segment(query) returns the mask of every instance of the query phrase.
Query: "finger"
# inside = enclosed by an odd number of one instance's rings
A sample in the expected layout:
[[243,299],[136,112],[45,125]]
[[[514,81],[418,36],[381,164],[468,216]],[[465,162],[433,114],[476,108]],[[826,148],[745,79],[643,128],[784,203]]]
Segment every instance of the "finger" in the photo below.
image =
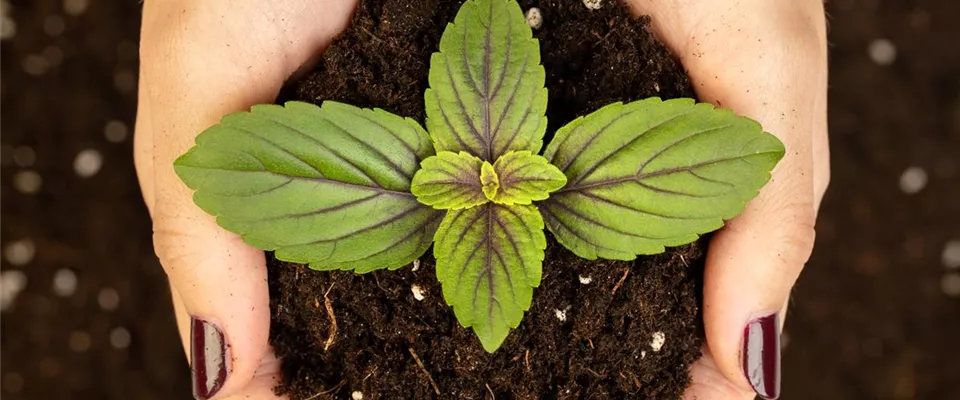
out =
[[[286,2],[276,10],[249,10],[262,2],[213,2],[149,3],[144,9],[141,58],[142,119],[138,121],[138,136],[149,136],[148,140],[138,140],[138,151],[148,151],[148,157],[138,157],[138,171],[145,183],[144,192],[153,214],[155,249],[175,291],[181,325],[189,344],[194,394],[198,398],[241,396],[252,398],[270,396],[277,365],[268,348],[269,305],[263,252],[245,245],[238,237],[219,228],[213,219],[192,204],[190,191],[180,182],[173,170],[173,161],[192,145],[195,134],[216,123],[222,115],[250,108],[252,104],[272,102],[284,80],[316,50],[325,46],[344,26],[353,4],[349,0],[324,3],[323,14],[304,12],[307,2]],[[202,8],[220,5],[216,13]],[[310,26],[309,32],[296,29]]]

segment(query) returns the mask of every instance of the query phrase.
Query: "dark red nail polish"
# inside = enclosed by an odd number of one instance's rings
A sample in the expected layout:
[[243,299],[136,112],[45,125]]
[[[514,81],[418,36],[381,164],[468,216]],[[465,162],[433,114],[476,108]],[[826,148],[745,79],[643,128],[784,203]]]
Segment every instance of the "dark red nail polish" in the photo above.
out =
[[213,323],[192,317],[190,330],[191,352],[192,385],[194,397],[199,400],[206,400],[216,395],[222,387],[227,378],[228,370],[227,362],[228,362],[227,348],[223,332]]
[[744,329],[743,337],[742,362],[743,371],[751,385],[758,395],[766,399],[776,399],[780,393],[780,321],[777,313],[750,320]]

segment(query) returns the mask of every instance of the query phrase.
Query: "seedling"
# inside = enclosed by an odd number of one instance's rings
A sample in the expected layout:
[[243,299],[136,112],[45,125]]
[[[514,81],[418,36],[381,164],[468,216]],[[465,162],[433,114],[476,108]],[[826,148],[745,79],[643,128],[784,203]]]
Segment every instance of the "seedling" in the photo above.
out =
[[320,107],[301,102],[254,106],[251,111],[229,115],[197,137],[196,145],[174,163],[177,174],[195,192],[195,203],[252,246],[275,253],[276,259],[305,264],[316,270],[350,270],[360,273],[406,266],[433,247],[444,297],[462,326],[472,328],[488,352],[496,351],[530,306],[534,288],[540,284],[546,239],[542,228],[548,228],[559,243],[582,258],[627,260],[691,242],[738,214],[770,177],[769,172],[784,154],[783,144],[751,120],[691,99],[661,101],[657,98],[608,105],[559,129],[542,154],[547,98],[538,44],[514,0],[468,0],[442,35],[439,51],[430,58],[429,87],[425,93],[426,130],[413,120],[378,109],[363,109],[329,100]]

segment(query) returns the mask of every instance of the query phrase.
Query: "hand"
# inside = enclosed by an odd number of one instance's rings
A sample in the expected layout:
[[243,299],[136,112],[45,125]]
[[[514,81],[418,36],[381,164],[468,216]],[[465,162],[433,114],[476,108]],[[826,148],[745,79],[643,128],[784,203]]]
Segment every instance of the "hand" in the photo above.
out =
[[651,15],[655,31],[685,66],[699,98],[757,120],[785,144],[786,154],[772,174],[772,179],[739,217],[728,222],[711,240],[705,273],[703,314],[707,340],[703,358],[691,368],[693,383],[684,396],[689,399],[750,399],[756,397],[777,398],[780,384],[779,336],[790,291],[812,250],[817,209],[830,179],[826,118],[827,59],[825,12],[821,0],[774,1],[760,0],[671,1],[655,0],[627,0],[639,13]]
[[264,253],[246,245],[236,236],[218,227],[213,219],[192,204],[191,191],[179,181],[173,170],[173,161],[191,147],[197,133],[217,123],[223,115],[249,109],[253,104],[274,102],[281,85],[300,68],[315,59],[348,22],[357,0],[166,0],[146,0],[143,10],[139,99],[135,141],[135,162],[142,191],[154,224],[154,247],[169,278],[180,331],[192,365],[194,395],[199,399],[215,398],[273,399],[279,364],[268,345],[270,313]]
[[[135,148],[138,177],[155,226],[155,246],[170,280],[183,342],[191,344],[196,397],[271,398],[278,365],[267,344],[269,311],[263,253],[244,245],[191,203],[189,190],[174,175],[171,162],[191,146],[196,133],[217,122],[223,114],[247,109],[254,104],[273,101],[283,82],[317,55],[346,24],[356,0],[287,0],[280,2],[208,0],[194,1],[146,1],[143,17],[139,107]],[[768,398],[778,393],[779,360],[773,357],[766,365],[749,365],[753,379],[747,380],[741,367],[744,328],[755,318],[783,310],[792,286],[813,245],[813,220],[829,178],[826,133],[826,47],[822,4],[814,0],[791,2],[740,1],[735,8],[726,0],[694,6],[678,1],[629,0],[640,12],[652,15],[660,36],[685,64],[700,97],[756,119],[785,142],[788,152],[771,181],[741,215],[715,236],[708,259],[704,308],[708,345],[703,360],[693,367],[694,382],[687,397],[703,399],[751,398],[755,389]],[[778,354],[779,349],[766,347],[767,354]]]

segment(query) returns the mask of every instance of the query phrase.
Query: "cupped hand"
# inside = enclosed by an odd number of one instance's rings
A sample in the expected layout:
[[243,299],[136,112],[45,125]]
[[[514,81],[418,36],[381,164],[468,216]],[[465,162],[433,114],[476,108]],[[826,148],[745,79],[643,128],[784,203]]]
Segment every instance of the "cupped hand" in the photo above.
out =
[[762,0],[723,0],[701,1],[627,0],[639,13],[651,15],[655,32],[682,62],[701,101],[708,101],[754,119],[783,142],[787,153],[772,173],[772,179],[739,217],[728,222],[711,240],[705,272],[703,315],[707,340],[703,358],[691,368],[693,384],[686,392],[687,399],[722,399],[777,398],[780,386],[779,336],[790,291],[812,250],[817,209],[830,179],[826,118],[827,54],[825,14],[821,0],[774,1]]
[[[274,100],[282,84],[301,67],[310,63],[346,25],[357,0],[225,0],[147,0],[143,12],[139,101],[135,143],[137,173],[154,225],[154,246],[168,275],[182,338],[190,353],[196,398],[272,398],[279,364],[268,347],[269,304],[263,253],[242,243],[237,236],[226,232],[191,202],[191,193],[174,174],[172,162],[192,145],[196,133],[218,122],[223,115]],[[728,223],[712,240],[705,277],[704,312],[707,342],[703,357],[692,369],[694,385],[686,392],[689,399],[729,399],[779,395],[779,330],[789,293],[812,248],[816,211],[829,179],[826,119],[826,45],[823,6],[819,0],[773,2],[762,0],[673,1],[627,0],[639,12],[651,15],[659,35],[684,64],[701,100],[709,101],[755,119],[784,142],[787,152],[770,181],[742,215]]]
[[193,205],[190,190],[180,182],[173,170],[173,161],[191,147],[197,133],[217,123],[223,115],[249,109],[253,104],[273,102],[284,82],[301,67],[311,62],[347,24],[357,0],[292,0],[274,1],[252,0],[147,0],[143,6],[139,98],[135,140],[135,159],[138,179],[154,225],[154,247],[169,278],[180,332],[191,361],[194,395],[198,398],[272,399],[279,365],[268,345],[269,323],[269,302],[264,254],[217,226],[212,218]]

